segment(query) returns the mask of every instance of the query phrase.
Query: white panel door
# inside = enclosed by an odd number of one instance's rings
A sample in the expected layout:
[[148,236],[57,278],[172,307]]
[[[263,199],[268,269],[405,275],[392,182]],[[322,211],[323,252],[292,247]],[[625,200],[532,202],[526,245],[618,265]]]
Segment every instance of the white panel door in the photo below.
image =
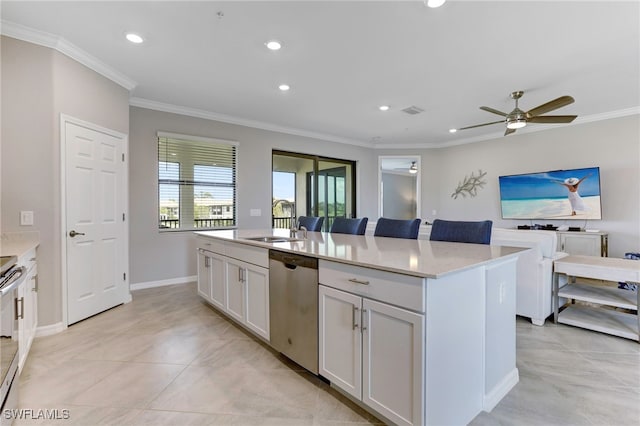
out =
[[198,249],[197,265],[198,267],[197,290],[199,295],[223,311],[226,311],[226,304],[225,297],[226,293],[225,286],[224,260],[221,256],[203,249]]
[[241,266],[241,262],[230,259],[226,259],[225,262],[226,306],[226,312],[231,316],[240,322],[243,322],[245,317],[244,310],[244,285],[243,276],[245,273],[245,269]]
[[224,261],[222,256],[208,252],[209,261],[211,292],[211,303],[223,311],[226,311],[226,295],[224,269]]
[[125,210],[125,169],[123,156],[124,139],[66,121],[65,122],[65,193],[67,305],[67,323],[72,324],[124,302],[129,294],[127,277]]
[[363,376],[362,401],[398,425],[423,425],[424,407],[424,392],[423,388],[424,376],[424,316],[392,306],[364,298],[362,309]]
[[360,311],[362,301],[360,297],[328,287],[319,285],[319,374],[329,380],[333,384],[357,399],[361,399],[362,391],[362,335],[360,329],[361,316]]
[[590,235],[586,233],[580,233],[576,232],[575,234],[560,234],[560,247],[561,251],[574,255],[601,256],[601,239],[600,235]]
[[252,265],[246,263],[244,275],[246,295],[246,323],[247,327],[268,341],[270,338],[269,294],[269,269]]
[[197,264],[198,271],[197,280],[197,291],[200,296],[204,298],[208,301],[211,301],[211,267],[210,263],[211,259],[209,255],[210,253],[202,249],[198,249]]

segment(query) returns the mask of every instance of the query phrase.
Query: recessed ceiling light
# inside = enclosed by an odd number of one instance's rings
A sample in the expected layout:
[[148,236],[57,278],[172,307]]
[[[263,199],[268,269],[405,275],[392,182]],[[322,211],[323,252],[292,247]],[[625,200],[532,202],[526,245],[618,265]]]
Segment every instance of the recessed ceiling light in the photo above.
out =
[[275,40],[271,40],[265,43],[265,44],[267,48],[274,51],[279,50],[280,50],[282,46],[280,42]]
[[379,110],[384,111],[386,111],[390,109],[391,108],[387,105],[381,105],[380,107],[379,105]]
[[290,88],[290,86],[286,84],[282,84],[277,87],[282,91],[288,91]]
[[133,33],[127,33],[126,36],[127,40],[133,43],[138,44],[142,43],[144,40],[140,35]]
[[452,133],[456,133],[457,131],[457,129],[453,128],[448,130],[450,131],[448,132]]

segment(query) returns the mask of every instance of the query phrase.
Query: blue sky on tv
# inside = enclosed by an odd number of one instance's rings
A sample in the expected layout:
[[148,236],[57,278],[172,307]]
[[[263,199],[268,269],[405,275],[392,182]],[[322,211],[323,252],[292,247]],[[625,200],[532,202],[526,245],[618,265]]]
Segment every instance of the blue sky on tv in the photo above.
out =
[[568,189],[562,183],[569,178],[576,178],[581,179],[586,176],[588,177],[581,182],[578,188],[578,193],[582,196],[600,196],[599,171],[598,167],[578,169],[562,170],[506,176],[499,177],[500,193],[502,200],[556,198],[567,197]]

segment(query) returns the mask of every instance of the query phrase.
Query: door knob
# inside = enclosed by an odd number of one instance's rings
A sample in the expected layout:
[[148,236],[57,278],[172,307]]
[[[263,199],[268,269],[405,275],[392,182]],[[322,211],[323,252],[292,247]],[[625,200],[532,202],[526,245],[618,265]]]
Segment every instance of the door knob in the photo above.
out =
[[72,238],[78,235],[85,235],[85,233],[76,232],[75,230],[71,230],[69,233],[69,236]]

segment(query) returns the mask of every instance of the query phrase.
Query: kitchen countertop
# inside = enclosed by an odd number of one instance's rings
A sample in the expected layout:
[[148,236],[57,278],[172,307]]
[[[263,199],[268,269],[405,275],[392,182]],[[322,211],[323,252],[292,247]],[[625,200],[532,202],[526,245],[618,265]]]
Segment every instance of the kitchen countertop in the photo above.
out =
[[39,246],[39,232],[35,231],[29,232],[8,232],[0,234],[0,256],[11,256],[15,255],[19,258],[35,247]]
[[369,236],[314,232],[309,232],[306,239],[296,241],[269,243],[249,240],[245,238],[270,236],[289,237],[289,229],[235,229],[231,230],[205,231],[194,232],[196,235],[254,246],[299,254],[349,264],[425,278],[439,278],[443,276],[493,262],[498,259],[512,257],[528,249],[524,248],[490,245],[470,244]]

